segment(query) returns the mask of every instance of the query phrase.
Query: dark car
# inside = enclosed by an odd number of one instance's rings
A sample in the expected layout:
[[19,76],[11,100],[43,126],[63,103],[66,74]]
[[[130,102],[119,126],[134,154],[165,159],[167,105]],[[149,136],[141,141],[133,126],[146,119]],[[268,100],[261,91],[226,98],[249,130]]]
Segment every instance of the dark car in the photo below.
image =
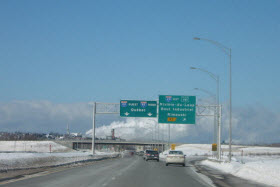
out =
[[159,155],[158,151],[148,150],[147,150],[144,152],[143,159],[147,161],[150,160],[157,160],[159,163]]

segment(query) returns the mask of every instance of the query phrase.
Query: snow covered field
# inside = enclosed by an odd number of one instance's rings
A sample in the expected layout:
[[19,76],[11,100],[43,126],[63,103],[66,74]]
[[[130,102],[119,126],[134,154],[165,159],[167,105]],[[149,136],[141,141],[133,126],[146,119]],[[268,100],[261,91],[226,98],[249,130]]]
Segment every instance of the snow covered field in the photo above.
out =
[[[184,144],[179,146],[178,147],[177,145],[176,150],[180,150],[183,151],[186,156],[212,156],[211,145],[207,144]],[[166,158],[168,151],[164,151],[164,152],[160,154],[160,159],[164,160]]]
[[71,149],[56,143],[52,141],[0,141],[0,152],[42,152],[40,153],[46,152],[50,152],[50,146],[51,148],[51,152],[62,152],[71,151]]
[[[273,186],[280,186],[280,148],[270,147],[244,146],[233,146],[233,155],[231,163],[227,162],[228,158],[226,156],[228,153],[228,146],[224,145],[222,147],[223,156],[222,158],[222,162],[216,162],[212,156],[211,145],[203,144],[186,144],[176,147],[176,150],[182,150],[186,156],[208,156],[209,160],[202,161],[202,164],[209,166],[230,174],[243,178],[265,184]],[[165,159],[167,151],[160,155],[161,159]]]
[[[53,166],[82,161],[90,160],[99,159],[107,157],[113,157],[118,155],[118,153],[112,152],[100,152],[96,151],[96,155],[92,156],[90,152],[85,152],[75,151],[54,142],[50,141],[0,141],[0,171],[14,169],[33,168],[49,166]],[[49,147],[51,144],[52,153],[49,152]]]

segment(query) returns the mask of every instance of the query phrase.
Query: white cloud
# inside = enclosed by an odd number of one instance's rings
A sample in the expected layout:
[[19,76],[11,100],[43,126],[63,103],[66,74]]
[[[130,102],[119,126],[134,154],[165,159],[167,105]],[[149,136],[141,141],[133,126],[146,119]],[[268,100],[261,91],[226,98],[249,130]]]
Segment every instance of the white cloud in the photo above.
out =
[[[73,125],[72,128],[79,129],[75,127],[76,123],[80,122],[84,122],[89,119],[91,115],[90,108],[86,103],[62,104],[58,104],[52,103],[48,101],[13,101],[9,103],[0,103],[0,123],[2,131],[32,131],[38,132],[61,131],[65,129],[67,124],[69,123]],[[80,125],[85,127],[85,124],[77,124]]]
[[[66,127],[69,123],[71,132],[85,132],[92,127],[92,108],[86,103],[73,103],[69,104],[59,103],[54,103],[47,101],[14,101],[7,103],[0,103],[0,131],[8,131],[43,132],[47,133],[51,131],[60,132],[66,132]],[[233,119],[233,142],[240,143],[263,143],[280,142],[280,138],[279,134],[280,128],[280,113],[276,111],[271,111],[260,105],[240,108],[234,108]],[[110,134],[111,129],[114,128],[116,132],[116,136],[120,136],[125,139],[150,140],[155,137],[155,127],[157,127],[156,120],[152,119],[128,118],[127,119],[118,117],[118,115],[98,115],[96,121],[97,126],[96,133],[98,137],[104,137]],[[178,141],[194,143],[211,143],[213,139],[213,118],[209,117],[197,117],[197,125],[171,125],[171,137],[172,141]],[[223,109],[222,140],[228,140],[228,116],[226,105]],[[160,139],[168,140],[168,129],[166,124],[160,124]]]

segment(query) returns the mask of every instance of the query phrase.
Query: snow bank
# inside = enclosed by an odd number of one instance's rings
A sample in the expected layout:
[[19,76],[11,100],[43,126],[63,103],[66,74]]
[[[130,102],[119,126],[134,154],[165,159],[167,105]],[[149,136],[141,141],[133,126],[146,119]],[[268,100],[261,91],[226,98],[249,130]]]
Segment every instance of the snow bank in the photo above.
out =
[[51,147],[51,152],[64,152],[72,150],[62,145],[56,143],[52,141],[0,141],[0,152],[42,152],[40,153],[46,152],[44,153],[50,152],[50,145]]
[[270,147],[248,146],[242,146],[234,145],[232,151],[233,156],[231,163],[225,162],[229,159],[227,158],[228,152],[228,146],[223,144],[222,151],[224,156],[222,158],[223,162],[221,163],[211,161],[212,158],[204,161],[201,163],[209,166],[242,178],[269,185],[274,186],[280,186],[280,147]]
[[280,186],[280,157],[273,157],[275,156],[269,157],[265,156],[259,157],[254,157],[254,158],[245,156],[247,157],[239,158],[235,158],[234,156],[231,163],[225,162],[220,163],[214,162],[208,160],[202,161],[202,164],[215,168],[227,173],[246,179],[265,184],[275,186]]
[[[50,141],[0,141],[0,170],[18,169],[29,168],[33,168],[59,165],[77,162],[95,159],[100,159],[106,157],[110,157],[118,155],[118,153],[112,152],[102,152],[96,151],[96,155],[92,156],[90,151],[86,152],[75,151],[69,148],[54,142]],[[51,152],[49,151],[51,146]]]

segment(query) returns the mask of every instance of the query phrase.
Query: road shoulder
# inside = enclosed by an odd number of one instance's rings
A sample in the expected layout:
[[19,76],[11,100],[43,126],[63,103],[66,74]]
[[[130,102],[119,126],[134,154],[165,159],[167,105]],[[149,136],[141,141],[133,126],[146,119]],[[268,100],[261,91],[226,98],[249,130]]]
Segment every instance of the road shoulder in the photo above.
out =
[[112,157],[105,157],[101,159],[87,160],[59,165],[49,166],[34,168],[17,169],[11,170],[1,171],[0,174],[0,185],[2,184],[6,184],[12,182],[18,181],[19,180],[23,180],[27,178],[37,177],[39,175],[44,175],[52,173],[58,172],[69,169],[91,165],[96,163],[108,160],[119,159],[119,154],[118,156]]

